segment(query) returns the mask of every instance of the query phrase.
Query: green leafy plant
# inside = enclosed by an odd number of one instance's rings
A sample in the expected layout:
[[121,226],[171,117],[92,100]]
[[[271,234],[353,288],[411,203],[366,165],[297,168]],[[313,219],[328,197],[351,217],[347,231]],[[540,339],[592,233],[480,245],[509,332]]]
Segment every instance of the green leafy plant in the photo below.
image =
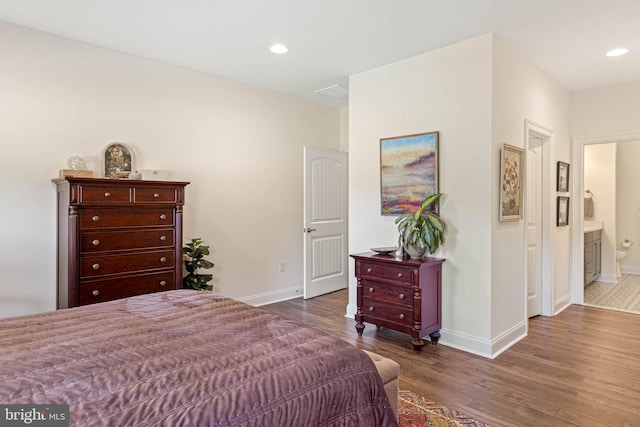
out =
[[198,269],[209,269],[214,267],[214,264],[203,257],[210,255],[209,246],[204,245],[201,238],[192,238],[182,249],[183,255],[185,255],[184,265],[188,273],[183,279],[183,288],[191,288],[199,290],[203,290],[212,291],[213,287],[207,283],[213,279],[213,274],[198,274]]
[[428,249],[430,254],[435,252],[444,242],[444,238],[445,224],[439,216],[434,212],[425,210],[440,198],[441,193],[437,193],[427,197],[415,212],[404,214],[398,217],[395,222],[397,224],[400,235],[400,242],[406,249],[410,246],[422,251],[422,255]]

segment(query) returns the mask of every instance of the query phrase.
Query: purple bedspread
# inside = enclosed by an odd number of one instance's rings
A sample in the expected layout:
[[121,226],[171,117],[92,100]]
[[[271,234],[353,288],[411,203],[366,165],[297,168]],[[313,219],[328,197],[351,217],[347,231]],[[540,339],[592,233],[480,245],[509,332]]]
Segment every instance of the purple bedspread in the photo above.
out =
[[0,320],[0,403],[70,404],[71,425],[80,426],[363,426],[393,426],[397,424],[379,376],[370,358],[355,347],[322,331],[283,319],[264,310],[213,294],[187,290],[177,290],[46,313]]

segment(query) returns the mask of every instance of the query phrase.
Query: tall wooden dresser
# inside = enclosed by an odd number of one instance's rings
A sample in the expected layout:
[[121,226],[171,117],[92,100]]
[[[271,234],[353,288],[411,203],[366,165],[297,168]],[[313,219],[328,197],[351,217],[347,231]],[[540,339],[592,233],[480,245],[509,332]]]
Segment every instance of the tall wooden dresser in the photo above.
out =
[[182,287],[182,215],[186,182],[148,181],[65,177],[52,180],[57,187],[58,221],[58,259],[57,308],[66,308]]
[[419,353],[424,343],[422,338],[429,334],[432,343],[436,344],[439,338],[442,320],[441,305],[441,270],[444,259],[425,257],[418,259],[406,257],[401,259],[393,256],[364,253],[351,255],[355,261],[355,275],[357,279],[357,311],[355,318],[358,335],[362,335],[366,322],[411,334],[413,349]]

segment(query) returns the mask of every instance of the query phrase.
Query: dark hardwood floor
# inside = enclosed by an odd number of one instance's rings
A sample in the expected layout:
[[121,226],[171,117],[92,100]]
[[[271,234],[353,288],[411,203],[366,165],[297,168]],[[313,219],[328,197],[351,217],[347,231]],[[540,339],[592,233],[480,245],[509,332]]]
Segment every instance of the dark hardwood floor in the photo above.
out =
[[363,349],[371,350],[400,363],[400,387],[428,396],[441,403],[496,426],[640,426],[640,315],[574,305],[554,317],[535,317],[530,320],[528,336],[493,360],[474,355],[442,345],[425,345],[421,354],[415,354],[411,347],[409,335],[383,328],[378,332],[375,326],[368,324],[362,337],[357,336],[353,320],[345,317],[348,293],[344,290],[307,300],[300,298],[261,307],[284,317],[293,319],[329,332]]

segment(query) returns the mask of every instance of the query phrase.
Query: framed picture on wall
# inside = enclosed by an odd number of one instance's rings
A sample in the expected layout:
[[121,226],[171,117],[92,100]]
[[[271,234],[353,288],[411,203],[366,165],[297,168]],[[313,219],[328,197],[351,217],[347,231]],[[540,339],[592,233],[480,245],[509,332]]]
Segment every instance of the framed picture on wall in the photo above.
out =
[[500,184],[500,211],[499,221],[506,221],[523,219],[524,195],[525,165],[525,153],[523,149],[503,143],[501,151]]
[[569,222],[569,197],[558,196],[557,201],[557,226],[568,226]]
[[[399,215],[414,211],[419,208],[426,197],[439,192],[438,175],[438,145],[439,133],[435,131],[426,133],[380,139],[380,171],[381,193],[381,215]],[[437,206],[433,207],[437,210]]]
[[557,164],[557,192],[569,192],[569,165],[570,164],[558,161]]

